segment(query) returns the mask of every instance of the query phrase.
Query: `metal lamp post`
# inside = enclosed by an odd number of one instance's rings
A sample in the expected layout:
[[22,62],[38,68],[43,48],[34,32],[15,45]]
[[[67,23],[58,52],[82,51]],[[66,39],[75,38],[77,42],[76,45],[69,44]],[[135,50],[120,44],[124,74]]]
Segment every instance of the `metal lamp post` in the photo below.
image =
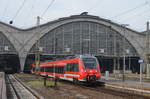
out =
[[124,34],[123,45],[123,50],[124,48],[123,53],[123,81],[125,81],[125,69],[126,65],[125,67],[126,63],[125,62],[126,52],[125,47],[126,49],[125,44],[125,32],[126,26],[129,26],[129,24],[124,24],[120,25],[122,26]]
[[[39,70],[40,58],[40,53],[39,49],[40,41],[40,31],[37,31],[37,33],[36,36],[37,36],[36,47],[35,58],[36,70]],[[40,17],[38,15],[37,18],[37,30],[39,29],[38,28],[40,28],[39,24],[40,26]]]

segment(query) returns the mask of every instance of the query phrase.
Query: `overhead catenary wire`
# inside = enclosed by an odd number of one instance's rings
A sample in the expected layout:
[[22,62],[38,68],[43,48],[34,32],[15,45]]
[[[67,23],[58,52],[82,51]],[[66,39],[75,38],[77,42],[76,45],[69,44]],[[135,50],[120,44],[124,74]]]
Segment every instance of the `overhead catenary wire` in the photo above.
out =
[[[27,15],[27,17],[30,21],[31,19],[31,14],[33,16],[34,15],[34,11],[35,5],[33,4],[35,4],[37,0],[32,0],[32,4],[29,12]],[[26,25],[28,22],[29,21],[25,21],[24,24]],[[32,18],[32,20],[33,20],[33,19]]]
[[28,15],[27,14],[27,18],[28,16],[29,18],[32,13],[34,8],[34,3],[35,5],[36,0],[33,0],[30,11]]
[[[133,23],[131,24],[139,22],[140,21],[141,21],[144,23],[148,20],[150,20],[148,18],[144,18],[143,21],[142,18],[137,18],[139,19],[131,20],[129,21]],[[137,17],[142,17],[144,15],[140,15]]]
[[[41,15],[42,16],[39,16],[41,21],[41,19],[45,21],[48,21],[43,18],[43,17],[46,13],[48,10],[52,5],[55,0],[52,0],[49,4]],[[29,14],[28,15],[29,18],[31,13],[32,15],[32,13],[31,12],[32,12],[35,7],[34,8],[34,4],[36,0],[34,0],[32,5],[31,8],[30,12],[31,11]],[[35,15],[34,18],[35,20]],[[37,18],[37,17],[36,16],[36,18]]]
[[24,0],[17,11],[16,14],[15,14],[10,22],[10,24],[12,24],[14,19],[16,18],[20,11],[22,9],[24,5],[27,0]]
[[51,7],[55,0],[52,0],[49,4],[48,6],[41,15],[41,18],[45,15],[49,8]]
[[119,17],[126,14],[135,10],[143,7],[148,4],[150,3],[147,1],[135,7],[124,12],[118,14],[110,18],[113,19]]
[[[149,16],[146,16],[146,14],[149,15],[149,9],[147,9],[142,12],[134,15],[135,17],[130,17],[127,19],[120,22],[125,22],[129,21],[133,23],[134,23],[140,20],[146,20],[144,21],[148,20]],[[135,18],[136,16],[136,19],[133,20],[133,18]],[[141,17],[143,18],[140,18]]]
[[149,12],[149,9],[147,9],[142,12],[134,15],[123,20],[120,22],[132,21],[134,20],[132,20],[135,16],[139,16],[137,17],[142,16],[144,15],[142,14],[146,14],[144,13]]

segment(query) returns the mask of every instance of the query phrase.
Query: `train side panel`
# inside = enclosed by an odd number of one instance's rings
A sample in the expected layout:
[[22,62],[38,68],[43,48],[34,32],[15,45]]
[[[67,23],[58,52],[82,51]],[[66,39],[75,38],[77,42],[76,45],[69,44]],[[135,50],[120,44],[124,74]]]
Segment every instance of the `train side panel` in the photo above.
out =
[[99,64],[96,64],[96,68],[87,68],[85,64],[81,58],[76,58],[72,59],[68,59],[60,61],[56,61],[46,62],[40,64],[40,69],[38,72],[35,68],[35,66],[33,63],[32,66],[31,72],[34,73],[40,73],[40,75],[44,76],[55,77],[66,80],[73,81],[75,80],[80,81],[94,81],[98,80],[101,76]]

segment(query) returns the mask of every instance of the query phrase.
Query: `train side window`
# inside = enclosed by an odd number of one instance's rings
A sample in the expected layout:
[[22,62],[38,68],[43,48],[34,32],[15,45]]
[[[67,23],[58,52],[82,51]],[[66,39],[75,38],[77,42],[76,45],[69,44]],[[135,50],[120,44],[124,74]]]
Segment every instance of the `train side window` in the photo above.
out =
[[49,67],[49,71],[51,74],[52,70],[52,67]]
[[65,68],[65,71],[74,72],[78,72],[79,70],[78,63],[68,63]]
[[59,67],[51,67],[51,72],[54,72],[55,69],[55,73],[58,73],[63,74],[64,72],[64,67],[63,67],[57,66]]
[[71,71],[74,72],[78,72],[78,63],[72,63],[71,66]]
[[49,71],[48,67],[44,67],[43,70],[44,72],[48,72]]
[[45,69],[44,71],[45,67],[42,67],[42,72],[45,72]]
[[53,67],[53,72],[56,73],[56,67],[57,66]]
[[42,68],[44,67],[41,67],[40,70],[42,73]]
[[64,67],[61,67],[61,72],[63,75],[64,71]]
[[72,64],[68,63],[65,68],[65,71],[70,71],[71,69],[70,65],[71,67],[71,65]]
[[47,67],[47,72],[50,72],[51,71],[51,67]]
[[69,62],[66,66],[66,67],[65,71],[69,71]]
[[60,67],[58,67],[58,73],[60,73]]
[[53,72],[52,69],[54,67],[49,67],[49,72],[52,73]]
[[50,72],[50,67],[46,67],[45,71],[48,72]]
[[51,67],[51,73],[55,72],[54,71],[54,68],[53,70],[54,67]]
[[68,65],[67,63],[64,67],[64,71],[63,69],[64,72],[67,71],[67,65]]
[[73,63],[74,71],[75,72],[79,72],[79,68],[78,63]]
[[53,68],[55,67],[51,67],[52,72],[53,74],[54,70]]
[[35,71],[35,67],[33,67],[33,71]]
[[55,67],[55,73],[58,73],[58,67]]
[[71,63],[70,67],[70,71],[73,72],[74,72],[74,63]]
[[42,71],[42,66],[40,69],[41,73]]

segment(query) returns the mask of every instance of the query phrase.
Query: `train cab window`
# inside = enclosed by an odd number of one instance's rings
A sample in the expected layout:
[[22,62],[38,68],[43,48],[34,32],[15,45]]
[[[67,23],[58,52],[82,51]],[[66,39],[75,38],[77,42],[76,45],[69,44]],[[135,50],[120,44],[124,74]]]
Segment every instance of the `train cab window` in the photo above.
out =
[[83,58],[83,61],[85,68],[91,69],[95,69],[96,67],[96,65],[97,63],[95,58]]

